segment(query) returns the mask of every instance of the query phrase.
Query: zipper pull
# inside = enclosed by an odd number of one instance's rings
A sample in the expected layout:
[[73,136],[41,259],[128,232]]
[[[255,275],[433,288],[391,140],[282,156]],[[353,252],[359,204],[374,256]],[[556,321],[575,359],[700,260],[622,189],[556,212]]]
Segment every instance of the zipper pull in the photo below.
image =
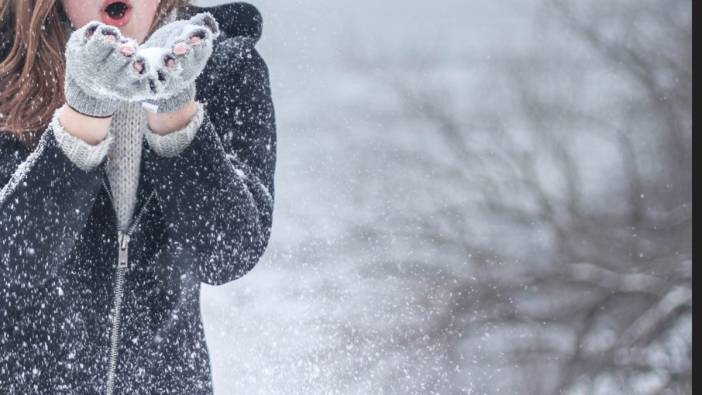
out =
[[130,240],[130,236],[128,234],[118,231],[119,250],[118,251],[118,268],[128,268],[128,244]]

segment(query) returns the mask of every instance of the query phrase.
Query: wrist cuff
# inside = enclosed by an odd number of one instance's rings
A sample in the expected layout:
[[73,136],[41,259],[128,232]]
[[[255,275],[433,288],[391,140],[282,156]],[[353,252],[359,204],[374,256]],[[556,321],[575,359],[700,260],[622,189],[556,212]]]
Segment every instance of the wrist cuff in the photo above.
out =
[[145,137],[151,149],[160,156],[167,157],[173,157],[178,155],[184,151],[194,138],[202,123],[204,115],[204,109],[202,103],[196,102],[198,106],[198,110],[190,122],[184,128],[164,135],[160,135],[153,132],[146,125]]
[[96,145],[92,145],[81,139],[67,132],[59,122],[59,117],[64,109],[60,108],[54,112],[50,124],[50,128],[53,132],[58,145],[67,157],[78,167],[86,172],[95,169],[105,158],[115,137],[109,132],[105,139]]
[[104,118],[112,116],[121,102],[117,99],[109,99],[107,98],[97,99],[88,95],[84,92],[81,89],[72,78],[66,78],[65,87],[64,91],[66,102],[72,109],[84,115],[93,117]]

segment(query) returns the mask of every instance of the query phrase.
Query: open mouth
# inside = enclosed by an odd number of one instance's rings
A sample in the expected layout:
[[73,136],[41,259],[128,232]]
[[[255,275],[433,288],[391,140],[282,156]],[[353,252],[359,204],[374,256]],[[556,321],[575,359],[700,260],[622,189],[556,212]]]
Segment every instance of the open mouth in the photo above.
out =
[[126,25],[130,21],[132,7],[128,0],[106,0],[103,4],[101,11],[102,21],[107,24],[119,27]]

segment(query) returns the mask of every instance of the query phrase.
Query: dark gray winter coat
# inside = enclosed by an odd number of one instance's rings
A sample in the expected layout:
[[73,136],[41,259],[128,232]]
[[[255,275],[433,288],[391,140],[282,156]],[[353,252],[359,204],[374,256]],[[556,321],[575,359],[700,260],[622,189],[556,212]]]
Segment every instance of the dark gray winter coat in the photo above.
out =
[[[199,306],[200,282],[214,285],[225,284],[242,276],[252,269],[268,245],[272,222],[276,152],[276,134],[267,67],[254,47],[261,33],[261,16],[250,4],[236,3],[206,9],[219,21],[223,35],[217,40],[209,64],[197,81],[197,99],[205,105],[205,117],[192,143],[178,156],[171,158],[159,157],[144,140],[135,219],[128,248],[129,266],[125,274],[115,379],[115,394],[212,394],[211,370]],[[104,162],[91,172],[82,171],[64,155],[48,127],[34,149],[25,148],[12,134],[0,132],[0,359],[0,394],[105,394],[111,347],[112,310],[118,252],[116,217],[110,200]],[[190,6],[179,11],[189,16],[204,9]]]

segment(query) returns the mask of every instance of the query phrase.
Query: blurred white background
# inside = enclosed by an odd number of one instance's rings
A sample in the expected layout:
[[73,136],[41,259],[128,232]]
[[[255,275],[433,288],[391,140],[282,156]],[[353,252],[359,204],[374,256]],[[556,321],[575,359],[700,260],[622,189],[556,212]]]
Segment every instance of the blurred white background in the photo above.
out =
[[[257,47],[269,66],[278,128],[275,217],[272,241],[262,261],[246,276],[225,286],[203,288],[203,312],[218,394],[691,394],[691,0],[548,1],[542,0],[465,1],[376,1],[270,0],[253,2],[264,16],[263,36]],[[199,0],[199,6],[222,3]]]

